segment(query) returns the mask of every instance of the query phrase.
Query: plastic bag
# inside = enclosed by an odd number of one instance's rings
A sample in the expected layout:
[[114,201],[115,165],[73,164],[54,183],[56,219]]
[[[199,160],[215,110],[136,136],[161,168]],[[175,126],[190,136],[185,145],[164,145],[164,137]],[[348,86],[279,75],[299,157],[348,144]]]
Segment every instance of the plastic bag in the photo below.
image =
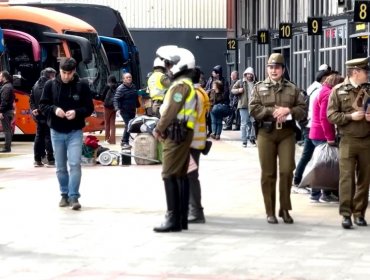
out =
[[131,120],[130,121],[128,125],[128,132],[131,133],[138,133],[142,132],[140,129],[143,124],[146,124],[152,128],[154,128],[159,119],[157,117],[139,116],[137,117],[136,117]]
[[338,190],[339,182],[339,165],[338,148],[325,143],[316,147],[312,157],[305,169],[302,180],[299,187],[309,186],[311,187],[329,190]]

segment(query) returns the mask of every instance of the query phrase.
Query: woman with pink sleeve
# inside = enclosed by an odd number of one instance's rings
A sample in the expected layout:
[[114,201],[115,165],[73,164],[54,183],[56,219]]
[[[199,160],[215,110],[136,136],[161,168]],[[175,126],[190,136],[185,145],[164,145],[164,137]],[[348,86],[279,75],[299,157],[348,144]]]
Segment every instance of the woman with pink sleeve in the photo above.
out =
[[[335,126],[328,121],[327,114],[327,110],[328,102],[331,91],[334,86],[344,81],[343,77],[336,73],[335,73],[328,76],[324,82],[322,87],[317,97],[314,102],[313,109],[313,113],[311,126],[310,130],[309,137],[314,145],[317,146],[326,142],[330,145],[335,145]],[[334,195],[329,191],[325,191],[318,189],[312,188],[311,194],[311,201],[315,200],[318,202],[338,202],[338,197]],[[312,199],[313,198],[318,198],[316,199]]]

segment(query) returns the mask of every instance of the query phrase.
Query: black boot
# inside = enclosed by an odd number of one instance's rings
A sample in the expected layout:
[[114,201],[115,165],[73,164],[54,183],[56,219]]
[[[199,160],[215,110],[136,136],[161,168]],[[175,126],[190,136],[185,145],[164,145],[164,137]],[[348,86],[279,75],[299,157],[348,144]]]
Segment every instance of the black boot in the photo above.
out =
[[172,178],[164,178],[165,191],[166,195],[167,207],[167,212],[165,217],[165,221],[159,226],[152,229],[156,232],[168,232],[181,231],[180,208],[179,209],[180,204],[179,199],[180,198],[179,191],[179,187],[177,183],[176,179],[171,177]]
[[181,222],[181,226],[183,230],[187,230],[188,228],[188,219],[189,199],[189,183],[188,178],[189,177],[186,176],[178,178],[179,191],[180,197],[180,210]]

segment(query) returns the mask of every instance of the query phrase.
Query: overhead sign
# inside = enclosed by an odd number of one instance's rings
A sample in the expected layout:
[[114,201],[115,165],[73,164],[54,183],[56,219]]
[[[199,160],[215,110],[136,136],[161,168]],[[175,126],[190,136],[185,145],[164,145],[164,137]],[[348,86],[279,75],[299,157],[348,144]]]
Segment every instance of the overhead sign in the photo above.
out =
[[235,39],[227,39],[226,42],[227,46],[227,50],[237,50],[238,48],[237,40]]
[[309,17],[307,21],[308,29],[308,35],[322,35],[323,31],[322,20],[322,18],[316,17]]
[[370,22],[370,13],[369,15],[370,7],[370,2],[366,1],[355,1],[354,12],[354,21],[357,22]]
[[257,43],[260,44],[268,44],[269,42],[269,31],[267,30],[258,30],[257,33]]
[[280,23],[279,26],[279,38],[282,39],[292,39],[292,24],[290,23]]

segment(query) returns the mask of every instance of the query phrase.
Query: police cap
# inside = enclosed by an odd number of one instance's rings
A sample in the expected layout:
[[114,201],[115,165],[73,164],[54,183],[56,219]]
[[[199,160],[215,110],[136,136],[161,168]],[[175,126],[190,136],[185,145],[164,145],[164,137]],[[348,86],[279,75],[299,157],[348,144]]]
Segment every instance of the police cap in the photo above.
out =
[[369,63],[369,58],[357,58],[355,59],[349,60],[346,62],[346,66],[348,70],[349,69],[353,68],[362,69],[368,71],[370,70]]
[[284,58],[282,54],[278,53],[275,53],[271,54],[268,60],[267,66],[272,65],[276,65],[278,64],[284,66],[285,64]]

